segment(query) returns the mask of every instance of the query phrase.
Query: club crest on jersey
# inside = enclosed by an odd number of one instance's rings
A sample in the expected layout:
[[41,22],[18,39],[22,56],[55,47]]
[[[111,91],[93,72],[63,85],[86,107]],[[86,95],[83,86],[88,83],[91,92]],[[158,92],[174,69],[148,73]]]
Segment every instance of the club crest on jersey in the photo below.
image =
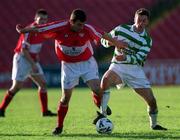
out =
[[79,33],[80,38],[81,37],[84,37],[84,33]]

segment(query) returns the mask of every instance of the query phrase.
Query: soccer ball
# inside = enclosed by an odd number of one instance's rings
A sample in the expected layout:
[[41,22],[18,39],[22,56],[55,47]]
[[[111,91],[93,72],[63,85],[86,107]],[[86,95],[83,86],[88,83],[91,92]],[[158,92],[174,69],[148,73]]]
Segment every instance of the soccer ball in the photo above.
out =
[[107,118],[102,118],[98,120],[96,124],[96,131],[101,134],[108,134],[112,133],[113,128],[114,126],[112,122],[110,122],[112,121]]

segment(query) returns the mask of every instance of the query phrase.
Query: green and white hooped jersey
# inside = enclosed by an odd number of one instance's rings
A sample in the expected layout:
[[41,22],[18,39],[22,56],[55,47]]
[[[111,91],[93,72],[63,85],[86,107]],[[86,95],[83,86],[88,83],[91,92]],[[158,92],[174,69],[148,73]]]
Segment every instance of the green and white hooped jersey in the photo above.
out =
[[[151,38],[145,30],[141,33],[140,34],[134,31],[133,29],[134,25],[128,25],[124,24],[118,26],[109,33],[110,36],[117,39],[125,42],[128,43],[128,48],[119,50],[116,47],[114,51],[114,56],[112,59],[112,63],[130,64],[140,65],[143,66],[147,56],[150,51],[150,49],[152,45],[152,40]],[[116,56],[122,53],[122,52],[126,54],[126,60],[124,61],[118,61],[115,59],[115,55]],[[108,41],[104,39],[101,39],[101,43],[103,46],[107,48],[111,46],[108,45]]]

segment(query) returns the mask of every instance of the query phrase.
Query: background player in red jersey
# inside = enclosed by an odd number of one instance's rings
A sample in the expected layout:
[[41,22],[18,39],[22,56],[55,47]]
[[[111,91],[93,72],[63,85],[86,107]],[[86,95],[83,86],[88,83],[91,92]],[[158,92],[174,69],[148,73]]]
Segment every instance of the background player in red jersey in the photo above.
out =
[[58,110],[58,121],[57,126],[52,133],[55,135],[61,134],[63,129],[63,125],[64,119],[67,113],[68,109],[69,102],[71,98],[72,92],[74,88],[79,82],[79,78],[82,78],[83,80],[93,92],[93,96],[96,104],[98,106],[100,105],[101,97],[100,83],[98,71],[98,67],[96,61],[93,56],[93,50],[90,42],[93,41],[99,42],[102,37],[108,40],[117,47],[122,48],[126,47],[123,42],[119,42],[116,40],[110,37],[104,32],[99,30],[88,24],[85,24],[86,20],[86,16],[85,12],[79,9],[77,9],[72,12],[69,20],[61,21],[56,22],[41,26],[36,29],[32,29],[32,32],[36,30],[41,33],[47,38],[55,38],[55,43],[56,53],[58,58],[61,62],[61,80],[62,94],[59,105]]
[[[10,89],[8,89],[3,100],[0,105],[0,117],[4,117],[5,115],[5,111],[7,107],[13,98],[16,93],[21,89],[26,78],[29,77],[38,87],[38,91],[41,104],[42,112],[42,116],[55,116],[56,114],[51,112],[48,108],[48,103],[47,94],[46,83],[45,81],[43,72],[41,67],[38,61],[39,57],[38,55],[41,49],[42,45],[42,43],[44,40],[43,36],[37,33],[27,33],[25,34],[21,34],[18,41],[16,48],[14,50],[15,53],[13,58],[12,79],[12,85]],[[48,15],[45,9],[40,9],[36,12],[34,21],[30,26],[38,25],[46,23],[48,19]]]

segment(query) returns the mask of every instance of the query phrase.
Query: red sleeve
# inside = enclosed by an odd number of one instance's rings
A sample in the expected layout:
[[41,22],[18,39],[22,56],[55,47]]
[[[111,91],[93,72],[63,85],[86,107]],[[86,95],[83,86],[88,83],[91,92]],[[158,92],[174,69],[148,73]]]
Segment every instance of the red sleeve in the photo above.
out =
[[91,39],[97,41],[95,42],[99,42],[101,38],[105,32],[97,28],[87,24],[85,26],[89,32],[90,37]]
[[42,34],[45,38],[55,38],[56,36],[56,32],[61,30],[65,25],[67,25],[68,22],[66,21],[54,21],[56,22],[46,23],[48,24],[39,25],[37,26],[38,30],[38,32]]

